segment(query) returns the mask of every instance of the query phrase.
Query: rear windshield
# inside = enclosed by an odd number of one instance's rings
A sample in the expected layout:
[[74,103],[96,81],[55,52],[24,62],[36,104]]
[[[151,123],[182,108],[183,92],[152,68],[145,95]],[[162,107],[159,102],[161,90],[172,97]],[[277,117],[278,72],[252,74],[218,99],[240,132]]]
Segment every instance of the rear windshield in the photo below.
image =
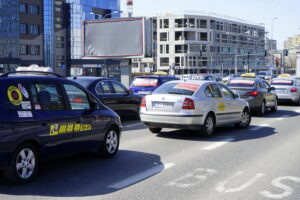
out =
[[273,85],[277,85],[292,86],[294,82],[295,81],[289,80],[272,80],[270,84]]
[[227,85],[227,86],[232,87],[253,87],[255,85],[255,81],[253,80],[231,80]]
[[161,86],[152,93],[155,94],[176,94],[181,95],[192,96],[194,93],[200,86],[199,84],[189,83],[167,83]]
[[156,87],[158,84],[158,79],[156,78],[136,78],[133,82],[131,86],[136,87],[146,88],[149,87]]
[[93,82],[93,80],[83,79],[77,79],[73,80],[75,79],[69,79],[75,81],[76,82],[82,86],[86,88],[90,85],[89,84]]

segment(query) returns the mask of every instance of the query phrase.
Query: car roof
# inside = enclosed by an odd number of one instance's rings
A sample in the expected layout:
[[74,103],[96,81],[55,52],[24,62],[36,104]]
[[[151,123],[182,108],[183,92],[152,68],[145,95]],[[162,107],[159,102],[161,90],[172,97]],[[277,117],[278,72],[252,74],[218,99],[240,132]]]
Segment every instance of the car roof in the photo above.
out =
[[206,80],[174,80],[166,83],[190,83],[194,84],[192,83],[196,84],[200,84],[203,85],[201,84],[211,83],[215,83],[215,84],[218,82]]
[[76,76],[72,77],[66,77],[71,80],[77,80],[75,79],[82,80],[92,80],[90,81],[99,80],[111,80],[113,79],[102,77],[87,76]]
[[251,78],[241,77],[237,77],[232,79],[233,80],[249,80],[258,81],[263,79],[260,78],[255,77],[257,78]]

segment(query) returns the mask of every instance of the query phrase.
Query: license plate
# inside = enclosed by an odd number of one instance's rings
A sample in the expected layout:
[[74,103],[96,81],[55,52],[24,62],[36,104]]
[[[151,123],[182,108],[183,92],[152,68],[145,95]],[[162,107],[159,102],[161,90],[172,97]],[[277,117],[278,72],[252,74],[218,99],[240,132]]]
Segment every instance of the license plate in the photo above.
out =
[[153,102],[153,107],[156,108],[171,109],[173,108],[174,103],[168,102]]

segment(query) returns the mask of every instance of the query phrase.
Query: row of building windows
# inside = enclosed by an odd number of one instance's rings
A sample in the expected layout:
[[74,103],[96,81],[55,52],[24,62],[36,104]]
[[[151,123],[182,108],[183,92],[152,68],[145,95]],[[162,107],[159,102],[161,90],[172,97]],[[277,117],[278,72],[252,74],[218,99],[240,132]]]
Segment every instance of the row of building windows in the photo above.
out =
[[39,35],[40,31],[39,25],[33,24],[20,24],[20,33],[23,34],[38,35]]
[[23,55],[40,55],[40,46],[38,45],[29,45],[21,44],[20,47],[20,54]]
[[55,40],[56,44],[56,48],[64,48],[65,46],[64,41],[65,41],[64,37],[56,36]]
[[[253,36],[264,37],[265,33],[263,29],[256,28],[251,26],[241,25],[233,23],[224,22],[220,21],[212,20],[209,21],[210,27],[208,24],[208,20],[203,19],[187,18],[184,18],[180,19],[176,19],[174,20],[175,28],[208,28],[216,30],[229,32],[236,33],[242,33]],[[159,22],[159,28],[164,29],[170,28],[170,19],[160,19]]]
[[22,3],[20,3],[19,9],[20,13],[29,14],[38,14],[40,13],[40,9],[38,5],[34,5]]

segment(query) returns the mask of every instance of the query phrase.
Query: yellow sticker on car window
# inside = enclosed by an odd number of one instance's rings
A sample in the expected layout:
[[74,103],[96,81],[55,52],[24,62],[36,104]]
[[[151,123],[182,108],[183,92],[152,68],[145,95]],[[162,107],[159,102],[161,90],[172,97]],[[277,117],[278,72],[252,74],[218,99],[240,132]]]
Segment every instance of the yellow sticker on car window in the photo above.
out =
[[218,104],[218,110],[220,111],[224,111],[226,107],[225,103],[222,102]]
[[14,86],[10,86],[9,88],[8,86],[7,92],[8,98],[11,103],[16,106],[22,105],[21,104],[23,99],[22,96],[21,92],[18,88]]

